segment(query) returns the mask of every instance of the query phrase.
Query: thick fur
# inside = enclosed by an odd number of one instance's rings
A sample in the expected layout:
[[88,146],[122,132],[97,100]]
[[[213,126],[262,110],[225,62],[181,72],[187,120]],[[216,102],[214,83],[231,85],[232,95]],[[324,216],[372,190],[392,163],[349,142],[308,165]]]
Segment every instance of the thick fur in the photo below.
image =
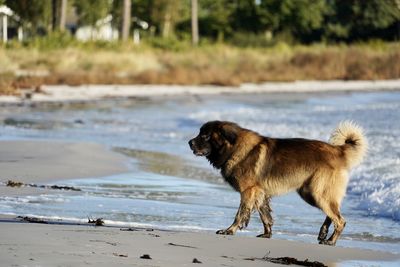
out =
[[[348,121],[342,122],[332,133],[329,143],[320,141],[296,138],[292,139],[281,139],[262,136],[255,132],[241,127],[234,123],[223,121],[210,121],[203,125],[198,136],[188,142],[194,154],[200,156],[205,156],[214,167],[220,170],[222,175],[231,186],[241,194],[241,202],[233,224],[226,229],[217,231],[218,234],[233,234],[239,229],[246,227],[249,221],[252,211],[257,210],[264,225],[264,233],[258,236],[270,238],[273,221],[269,204],[271,197],[296,190],[301,197],[309,204],[320,209],[326,214],[326,218],[320,230],[318,238],[321,244],[335,245],[345,225],[345,221],[340,212],[341,203],[346,191],[349,170],[361,162],[367,150],[367,141],[360,126]],[[334,227],[333,234],[327,239],[328,230],[333,221]]]

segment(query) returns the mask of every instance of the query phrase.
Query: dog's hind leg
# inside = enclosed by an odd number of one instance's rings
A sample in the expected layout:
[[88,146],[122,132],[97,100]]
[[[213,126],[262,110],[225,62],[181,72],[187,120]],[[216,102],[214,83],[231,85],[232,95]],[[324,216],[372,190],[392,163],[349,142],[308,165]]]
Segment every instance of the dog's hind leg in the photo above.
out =
[[258,206],[258,203],[256,203],[258,212],[259,212],[264,228],[264,233],[257,236],[258,237],[266,238],[270,238],[272,235],[272,231],[273,219],[271,215],[272,210],[270,207],[270,199],[269,197],[265,197],[263,202],[261,202]]
[[[328,240],[322,239],[324,240],[320,240],[320,244],[330,245],[334,246],[335,245],[337,240],[341,234],[346,224],[344,217],[340,214],[339,205],[337,202],[331,202],[327,205],[325,205],[321,206],[322,209],[327,215],[333,223],[334,225],[334,231],[333,233]],[[325,221],[321,229],[324,227],[325,223],[329,223],[329,220],[325,220]],[[321,231],[320,234],[321,236]]]
[[[345,196],[348,179],[348,173],[342,169],[340,170],[332,170],[328,168],[320,170],[316,177],[322,177],[322,178],[313,180],[310,184],[310,188],[311,192],[314,197],[317,206],[325,213],[327,217],[321,227],[318,238],[320,244],[335,245],[345,226],[346,222],[340,212],[340,207],[342,200]],[[326,238],[328,234],[329,227],[332,222],[334,226],[334,230],[331,236],[327,240]]]
[[216,231],[217,234],[227,235],[231,235],[235,234],[238,229],[242,229],[248,226],[250,218],[252,212],[255,207],[255,203],[260,196],[260,190],[256,187],[251,187],[242,192],[241,193],[241,202],[233,223],[231,226],[226,229]]
[[320,231],[318,237],[318,241],[321,241],[326,240],[328,234],[329,228],[332,222],[332,221],[327,215],[326,218],[320,229]]

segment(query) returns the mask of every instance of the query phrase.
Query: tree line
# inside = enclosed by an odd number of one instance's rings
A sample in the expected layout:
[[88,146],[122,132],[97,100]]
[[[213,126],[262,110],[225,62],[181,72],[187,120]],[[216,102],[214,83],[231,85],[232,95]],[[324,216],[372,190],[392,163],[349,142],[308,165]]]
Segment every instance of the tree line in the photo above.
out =
[[[145,35],[186,40],[191,39],[193,27],[198,27],[200,39],[215,42],[249,43],[253,39],[255,44],[261,44],[279,40],[297,43],[329,42],[351,42],[378,39],[393,41],[400,40],[400,0],[191,0],[48,0],[0,0],[0,4],[4,4],[11,8],[19,17],[19,24],[34,33],[48,34],[49,32],[63,30],[65,26],[65,14],[73,11],[77,17],[78,25],[89,25],[95,27],[97,21],[111,14],[113,25],[121,31],[120,36],[124,36],[123,31],[130,33],[136,28],[140,29]],[[145,29],[138,24],[144,21],[150,26]],[[192,8],[194,2],[196,4],[195,15]]]

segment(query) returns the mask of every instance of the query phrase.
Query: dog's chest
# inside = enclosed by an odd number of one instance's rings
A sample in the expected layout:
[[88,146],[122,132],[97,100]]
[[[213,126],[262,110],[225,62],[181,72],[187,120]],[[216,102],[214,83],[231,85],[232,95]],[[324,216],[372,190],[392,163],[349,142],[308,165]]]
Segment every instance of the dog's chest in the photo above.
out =
[[239,192],[243,191],[250,186],[253,186],[255,183],[254,179],[254,175],[248,174],[244,169],[239,167],[240,166],[236,166],[229,171],[222,169],[221,174],[224,178],[227,183],[234,189]]
[[240,192],[240,185],[237,178],[233,175],[226,176],[221,172],[222,175],[227,183],[234,189],[239,192]]

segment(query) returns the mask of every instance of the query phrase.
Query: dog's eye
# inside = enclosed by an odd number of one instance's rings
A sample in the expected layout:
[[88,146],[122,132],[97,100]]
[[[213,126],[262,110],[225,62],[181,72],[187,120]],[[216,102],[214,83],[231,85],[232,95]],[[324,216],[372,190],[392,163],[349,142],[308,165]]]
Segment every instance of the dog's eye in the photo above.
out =
[[210,136],[208,135],[202,135],[201,137],[205,142],[206,140],[206,142],[210,140]]

